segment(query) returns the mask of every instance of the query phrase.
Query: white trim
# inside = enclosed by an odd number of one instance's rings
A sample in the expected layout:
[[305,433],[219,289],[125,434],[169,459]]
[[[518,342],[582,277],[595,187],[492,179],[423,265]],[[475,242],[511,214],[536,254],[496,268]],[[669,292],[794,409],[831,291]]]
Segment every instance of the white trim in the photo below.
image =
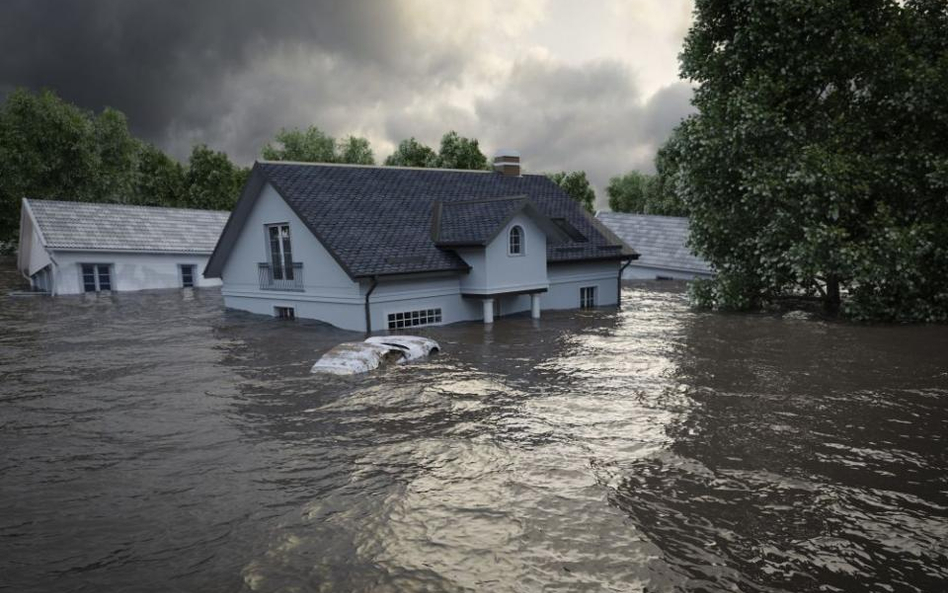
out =
[[[332,303],[330,304],[352,304],[361,306],[365,305],[363,296],[353,297],[334,297],[322,295],[314,295],[310,293],[299,293],[295,292],[291,293],[280,291],[242,291],[230,289],[221,291],[222,296],[228,297],[251,298],[263,299],[270,301]],[[373,303],[377,302],[373,299]]]
[[493,286],[486,288],[465,289],[461,291],[463,294],[484,295],[493,294],[510,293],[530,291],[536,291],[545,289],[549,290],[551,283],[544,284],[507,285]]
[[[420,305],[416,305],[410,310],[387,308],[383,309],[383,322],[385,326],[385,330],[390,331],[394,329],[408,329],[414,327],[427,327],[444,325],[444,311],[445,307],[441,304],[437,304],[439,305],[426,307]],[[399,328],[395,328],[389,327],[389,316],[400,314],[409,314],[417,312],[424,312],[424,318],[428,319],[427,310],[437,311],[436,316],[440,317],[440,321],[415,325],[410,325]]]
[[47,246],[48,251],[67,253],[101,253],[142,254],[173,255],[204,255],[208,256],[213,252],[195,251],[180,251],[156,250],[109,248],[99,248],[65,247]]
[[[507,257],[524,257],[526,254],[526,233],[522,225],[514,223],[507,230]],[[515,230],[519,230],[519,252],[515,253],[511,250],[513,234]]]

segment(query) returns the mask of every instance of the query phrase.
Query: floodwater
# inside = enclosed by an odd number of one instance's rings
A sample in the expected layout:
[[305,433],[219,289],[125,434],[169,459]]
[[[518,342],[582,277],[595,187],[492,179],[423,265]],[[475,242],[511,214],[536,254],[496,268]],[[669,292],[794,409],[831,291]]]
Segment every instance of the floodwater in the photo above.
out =
[[[421,331],[442,343],[443,355],[356,378],[318,378],[307,372],[319,354],[338,342],[361,337],[314,323],[282,321],[223,311],[217,290],[171,291],[91,297],[0,299],[0,591],[262,591],[948,591],[948,327],[863,326],[762,315],[732,316],[689,311],[680,284],[627,286],[622,310],[546,313],[542,321],[504,317],[491,329],[472,323]],[[6,266],[0,284],[10,288],[17,276]]]

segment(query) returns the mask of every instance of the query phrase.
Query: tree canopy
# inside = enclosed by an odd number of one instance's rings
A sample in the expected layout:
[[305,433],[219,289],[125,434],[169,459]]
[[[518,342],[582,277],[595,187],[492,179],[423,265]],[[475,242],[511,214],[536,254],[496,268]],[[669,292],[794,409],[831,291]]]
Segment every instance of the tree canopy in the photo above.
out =
[[948,321],[948,95],[948,5],[942,0],[867,0],[859,3],[836,0],[788,0],[780,2],[724,3],[713,0],[696,0],[694,21],[681,55],[681,74],[697,83],[694,102],[699,112],[684,122],[678,130],[675,189],[691,214],[692,244],[719,272],[714,280],[694,285],[693,296],[698,305],[737,309],[758,308],[786,295],[813,296],[857,319]]
[[680,141],[678,132],[674,132],[658,152],[655,159],[656,174],[651,175],[637,171],[633,171],[611,178],[606,189],[609,200],[609,205],[612,210],[618,212],[672,216],[688,216],[688,210],[676,192],[680,155]]
[[588,180],[585,171],[580,171],[566,172],[560,172],[547,174],[547,177],[556,183],[571,197],[578,202],[589,212],[593,212],[595,200],[595,193]]
[[433,167],[437,167],[438,155],[432,148],[418,141],[413,137],[400,142],[394,153],[388,156],[383,163],[387,166]]
[[331,163],[363,164],[374,165],[374,157],[369,141],[364,137],[348,136],[338,141],[315,126],[310,126],[307,130],[283,128],[277,133],[273,142],[266,144],[261,151],[263,158],[268,160]]
[[442,168],[459,169],[490,170],[491,166],[487,158],[480,149],[478,139],[461,137],[457,132],[452,130],[442,136],[439,149],[437,153],[430,147],[418,141],[414,137],[401,141],[393,154],[385,159],[384,164],[390,166],[435,167]]
[[125,115],[108,107],[98,114],[75,107],[48,90],[35,93],[19,88],[10,93],[0,107],[0,245],[13,243],[18,231],[21,198],[108,202],[162,206],[185,206],[210,209],[230,209],[237,198],[248,170],[234,165],[225,154],[214,152],[202,146],[195,147],[187,168],[155,147],[136,138],[129,131]]

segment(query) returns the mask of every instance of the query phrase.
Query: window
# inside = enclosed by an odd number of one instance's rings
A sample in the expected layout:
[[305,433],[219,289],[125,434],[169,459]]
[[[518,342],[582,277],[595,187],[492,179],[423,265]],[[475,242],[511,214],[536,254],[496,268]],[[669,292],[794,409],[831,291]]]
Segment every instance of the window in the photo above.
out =
[[585,287],[580,288],[580,307],[584,309],[596,307],[596,297],[597,287],[593,286]]
[[510,229],[509,236],[509,255],[513,256],[516,255],[523,255],[524,251],[524,235],[522,227],[518,225]]
[[82,278],[84,292],[88,292],[107,291],[111,290],[111,272],[109,264],[81,264]]
[[272,275],[273,280],[293,280],[294,276],[290,238],[290,229],[288,224],[275,224],[267,227]]
[[194,265],[181,265],[181,279],[182,287],[189,288],[194,286]]
[[290,307],[282,307],[278,306],[274,308],[274,312],[275,316],[281,319],[295,319],[295,312],[294,308]]
[[442,312],[441,308],[395,313],[388,314],[388,329],[397,329],[435,324],[442,322]]

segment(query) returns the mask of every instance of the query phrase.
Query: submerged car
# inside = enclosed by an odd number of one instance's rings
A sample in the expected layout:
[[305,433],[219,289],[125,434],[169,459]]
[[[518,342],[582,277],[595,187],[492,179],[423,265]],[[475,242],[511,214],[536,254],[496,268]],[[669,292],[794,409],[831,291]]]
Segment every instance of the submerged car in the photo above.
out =
[[426,357],[439,351],[439,344],[434,340],[418,336],[408,336],[397,335],[393,336],[374,336],[365,340],[365,343],[376,344],[399,349],[405,353],[405,357],[397,362],[401,363]]
[[436,353],[440,350],[438,343],[431,339],[415,336],[375,336],[361,342],[351,342],[340,344],[326,352],[312,367],[311,373],[321,373],[339,375],[351,375],[367,372],[387,364],[400,364]]

